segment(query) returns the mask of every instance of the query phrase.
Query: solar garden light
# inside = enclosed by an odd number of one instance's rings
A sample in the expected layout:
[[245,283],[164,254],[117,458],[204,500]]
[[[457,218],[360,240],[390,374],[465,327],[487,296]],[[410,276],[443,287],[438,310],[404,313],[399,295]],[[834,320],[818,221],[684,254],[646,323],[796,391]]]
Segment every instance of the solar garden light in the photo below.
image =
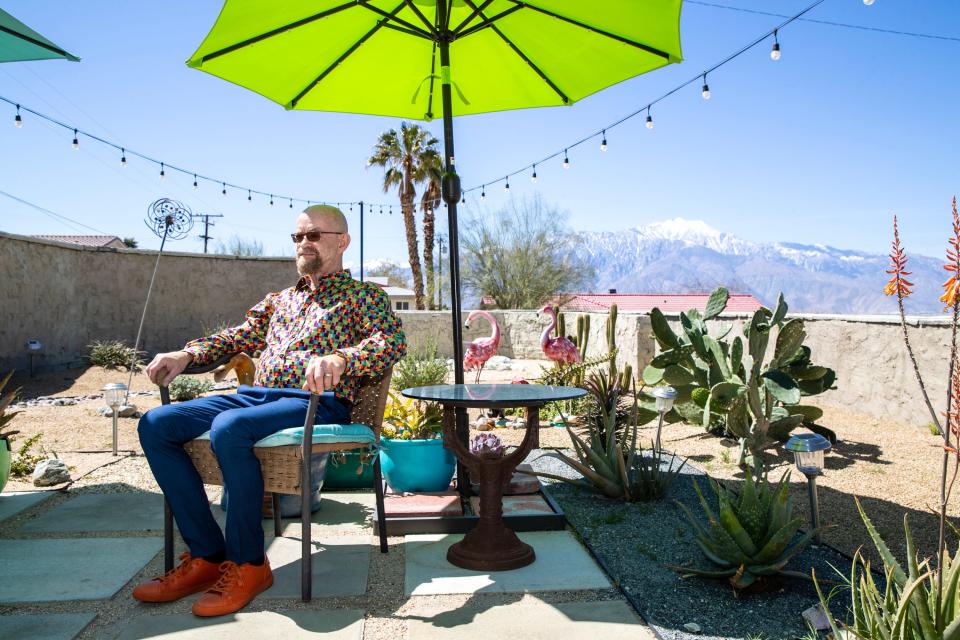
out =
[[126,395],[127,385],[120,383],[110,383],[102,387],[105,402],[112,408],[113,426],[112,451],[114,456],[118,456],[118,409],[123,403]]
[[34,356],[44,348],[42,344],[39,340],[31,339],[24,344],[28,352],[29,360],[29,376],[33,378],[34,360]]
[[670,386],[655,387],[652,394],[656,399],[656,409],[659,414],[659,419],[656,436],[655,450],[658,454],[661,449],[661,432],[665,414],[671,410],[677,394],[676,390]]
[[[814,433],[802,433],[791,437],[784,446],[789,451],[794,452],[796,468],[805,475],[808,481],[808,488],[811,510],[811,523],[814,530],[819,529],[819,513],[816,477],[821,474],[824,466],[824,455],[831,447],[830,441],[822,435]],[[820,543],[820,535],[818,531],[814,538],[816,543]]]

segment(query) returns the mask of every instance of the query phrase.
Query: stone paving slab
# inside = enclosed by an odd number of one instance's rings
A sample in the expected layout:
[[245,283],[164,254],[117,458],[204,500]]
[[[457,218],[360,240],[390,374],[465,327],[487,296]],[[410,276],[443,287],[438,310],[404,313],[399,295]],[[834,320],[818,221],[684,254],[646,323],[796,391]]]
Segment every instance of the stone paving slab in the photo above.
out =
[[53,614],[44,613],[42,614],[28,614],[5,616],[0,616],[0,637],[13,639],[46,640],[73,640],[95,617],[95,613]]
[[[503,496],[501,502],[503,515],[551,515],[555,513],[554,511],[541,495],[533,494],[531,495],[517,495]],[[480,513],[480,496],[472,496],[469,498],[472,511],[476,514]]]
[[656,636],[638,618],[629,604],[624,601],[610,601],[551,604],[535,601],[515,603],[490,607],[466,606],[445,608],[435,605],[423,610],[414,610],[409,616],[409,640],[487,640],[491,638],[522,638],[526,640],[556,640],[560,638],[602,638],[606,640],[655,640]]
[[117,531],[151,531],[163,536],[163,498],[161,494],[153,493],[132,493],[98,494],[91,493],[75,495],[61,504],[45,512],[18,529],[18,532],[68,533]]
[[[320,510],[313,514],[312,521],[315,525],[327,526],[339,529],[347,528],[355,530],[358,534],[369,532],[370,525],[375,511],[375,494],[371,492],[323,492]],[[294,520],[299,522],[299,517]]]
[[[364,595],[366,590],[371,544],[369,535],[359,536],[339,536],[332,540],[313,539],[312,568],[314,598],[337,596]],[[261,596],[268,598],[301,598],[301,539],[283,537],[269,540],[267,553],[274,575],[274,585]]]
[[35,492],[9,492],[0,494],[0,521],[11,517],[49,498],[54,493],[43,491]]
[[5,539],[0,546],[0,565],[3,569],[0,584],[0,603],[55,602],[66,600],[89,600],[110,598],[121,588],[162,549],[162,541],[159,537],[130,538],[45,539],[37,540]]
[[414,494],[415,493],[402,494],[388,493],[385,497],[384,511],[387,517],[462,516],[463,512],[458,492],[453,491],[446,492]]
[[519,569],[497,572],[481,572],[462,569],[447,562],[446,555],[448,547],[464,537],[459,534],[439,534],[409,535],[405,537],[405,595],[425,595],[486,592],[521,592],[547,590],[592,589],[606,589],[611,587],[609,580],[582,545],[569,531],[518,532],[520,539],[533,547],[537,556],[534,563]]
[[322,610],[316,611],[264,612],[249,613],[241,612],[231,616],[203,619],[190,614],[172,615],[139,615],[124,626],[116,638],[120,640],[158,639],[179,640],[234,640],[239,637],[245,640],[260,640],[322,638],[326,640],[362,640],[364,625],[364,612],[360,610]]

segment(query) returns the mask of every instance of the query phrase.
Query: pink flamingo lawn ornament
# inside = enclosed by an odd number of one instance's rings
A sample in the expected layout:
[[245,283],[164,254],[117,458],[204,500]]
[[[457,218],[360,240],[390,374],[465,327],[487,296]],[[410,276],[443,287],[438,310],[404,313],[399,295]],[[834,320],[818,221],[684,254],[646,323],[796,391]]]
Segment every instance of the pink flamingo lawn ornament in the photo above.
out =
[[557,316],[556,311],[553,306],[548,304],[543,307],[539,312],[548,314],[552,317],[552,322],[542,333],[540,342],[544,354],[558,365],[579,363],[581,360],[578,349],[570,339],[564,336],[557,336],[550,339],[550,334],[555,328],[557,324]]
[[485,338],[478,338],[465,345],[465,349],[463,365],[466,371],[477,369],[475,382],[479,383],[481,373],[484,365],[496,352],[499,346],[501,334],[499,326],[495,319],[490,313],[480,310],[474,310],[469,314],[464,326],[469,329],[471,321],[478,317],[486,319],[491,325],[492,335]]

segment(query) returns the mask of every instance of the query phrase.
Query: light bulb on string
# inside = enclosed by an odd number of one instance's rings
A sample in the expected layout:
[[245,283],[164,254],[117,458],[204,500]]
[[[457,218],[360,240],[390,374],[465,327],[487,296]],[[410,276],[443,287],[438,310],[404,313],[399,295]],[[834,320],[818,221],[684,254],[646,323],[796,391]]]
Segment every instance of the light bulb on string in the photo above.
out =
[[222,182],[222,195],[226,197],[227,193],[225,186],[225,182]]
[[647,109],[646,124],[646,128],[652,130],[654,127],[654,123],[651,115],[650,114],[650,108],[648,105]]
[[291,209],[293,208],[293,204],[292,197],[289,201],[289,208]]
[[709,100],[711,96],[711,92],[708,83],[707,85],[706,74],[705,72],[703,75],[703,81],[702,92],[701,94],[704,100]]
[[463,192],[461,198],[461,204],[465,205],[466,204],[465,193],[466,192]]
[[390,205],[388,210],[388,214],[391,215],[392,215],[392,205]]
[[537,181],[536,165],[534,164],[532,168],[533,170],[531,177],[531,182],[535,184]]
[[252,195],[251,190],[248,189],[248,198],[247,198],[249,202],[252,202]]
[[198,186],[197,177],[195,173],[194,175],[193,186],[194,190],[198,190]]
[[159,179],[162,180],[166,177],[165,176],[164,163],[160,162],[160,168]]
[[606,152],[607,148],[607,142],[605,134],[605,130],[603,130],[602,135],[602,142],[601,140],[600,148],[601,152]]
[[78,132],[77,129],[74,129],[74,136],[72,142],[72,146],[74,150],[78,150],[79,148]]
[[272,206],[274,205],[273,195],[271,193],[270,196],[269,205]]
[[509,192],[510,188],[509,182],[509,178],[507,177],[505,177],[505,185],[504,190],[505,192]]
[[562,165],[564,169],[569,169],[570,163],[568,156],[567,149],[565,149],[564,152],[564,158],[563,163]]
[[14,125],[17,129],[22,127],[22,119],[20,113],[20,106],[16,104],[16,113],[14,121]]
[[121,147],[121,155],[120,164],[121,168],[125,168],[127,165],[127,161],[125,155],[125,149]]
[[778,32],[776,29],[773,33],[775,42],[772,46],[770,56],[773,61],[779,60],[781,56],[781,52],[780,47],[777,36]]
[[482,188],[481,195],[481,199],[485,199],[485,185],[483,185]]

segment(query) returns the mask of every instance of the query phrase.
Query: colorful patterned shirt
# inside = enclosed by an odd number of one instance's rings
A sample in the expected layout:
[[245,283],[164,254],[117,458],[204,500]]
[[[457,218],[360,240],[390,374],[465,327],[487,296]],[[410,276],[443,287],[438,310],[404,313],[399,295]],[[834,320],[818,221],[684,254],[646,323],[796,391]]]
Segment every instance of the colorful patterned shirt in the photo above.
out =
[[208,364],[225,355],[241,351],[253,355],[254,351],[261,351],[254,384],[258,386],[281,388],[302,388],[306,367],[312,357],[336,353],[347,361],[344,376],[333,390],[337,397],[352,403],[356,396],[361,377],[378,374],[398,361],[405,354],[406,342],[400,319],[392,312],[386,292],[375,284],[354,280],[348,270],[342,270],[319,278],[316,289],[311,290],[307,279],[302,277],[294,287],[269,294],[248,312],[245,323],[210,336],[189,342],[184,348],[198,365]]

